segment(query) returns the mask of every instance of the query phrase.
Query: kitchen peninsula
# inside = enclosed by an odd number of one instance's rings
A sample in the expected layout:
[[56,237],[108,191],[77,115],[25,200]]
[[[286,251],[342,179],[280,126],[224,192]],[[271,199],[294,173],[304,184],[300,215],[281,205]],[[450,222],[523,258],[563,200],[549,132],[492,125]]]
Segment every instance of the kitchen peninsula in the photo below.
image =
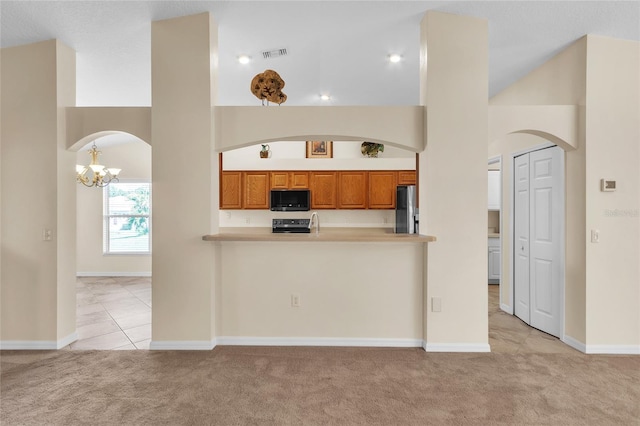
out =
[[358,228],[324,227],[316,234],[314,228],[310,234],[275,234],[267,227],[220,228],[220,233],[201,237],[218,247],[221,280],[216,297],[216,308],[219,331],[218,344],[246,345],[387,346],[421,347],[424,341],[425,319],[427,243],[435,241],[435,237],[416,234],[395,234],[391,228]]

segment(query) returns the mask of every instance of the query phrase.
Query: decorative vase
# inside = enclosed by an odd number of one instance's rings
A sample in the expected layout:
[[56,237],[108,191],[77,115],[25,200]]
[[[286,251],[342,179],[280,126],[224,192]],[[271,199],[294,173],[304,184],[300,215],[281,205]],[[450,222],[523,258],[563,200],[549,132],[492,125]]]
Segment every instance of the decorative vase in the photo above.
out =
[[260,153],[260,158],[269,158],[270,150],[270,148],[268,144],[263,144]]
[[361,152],[364,156],[372,158],[377,158],[379,152],[384,152],[384,145],[379,143],[367,142],[366,141],[361,144]]

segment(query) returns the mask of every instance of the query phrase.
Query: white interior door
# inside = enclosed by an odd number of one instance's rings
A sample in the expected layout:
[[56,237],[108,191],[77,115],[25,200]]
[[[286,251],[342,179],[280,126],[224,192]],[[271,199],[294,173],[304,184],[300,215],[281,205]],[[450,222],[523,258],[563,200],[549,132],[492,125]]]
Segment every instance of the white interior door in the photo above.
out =
[[530,230],[529,221],[529,214],[530,210],[529,205],[529,154],[525,154],[514,159],[514,238],[513,247],[514,253],[513,257],[514,261],[514,314],[528,324],[530,323],[530,306],[529,268],[530,264],[529,257],[529,234]]
[[563,238],[564,234],[564,153],[560,147],[553,147],[522,155],[514,159],[514,314],[532,326],[552,335],[560,337],[562,331],[563,317],[564,290]]
[[562,324],[561,311],[563,270],[561,254],[563,231],[564,206],[563,187],[564,176],[563,163],[563,151],[558,146],[530,153],[530,251],[530,325],[554,336],[560,337]]

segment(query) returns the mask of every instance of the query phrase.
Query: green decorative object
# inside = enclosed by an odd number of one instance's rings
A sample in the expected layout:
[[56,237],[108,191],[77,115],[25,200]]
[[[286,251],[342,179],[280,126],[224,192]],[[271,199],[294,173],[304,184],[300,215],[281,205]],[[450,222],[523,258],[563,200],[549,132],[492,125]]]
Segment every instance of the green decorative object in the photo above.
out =
[[384,145],[379,143],[367,142],[366,141],[361,144],[361,151],[364,156],[375,158],[378,157],[378,153],[380,152],[384,152]]

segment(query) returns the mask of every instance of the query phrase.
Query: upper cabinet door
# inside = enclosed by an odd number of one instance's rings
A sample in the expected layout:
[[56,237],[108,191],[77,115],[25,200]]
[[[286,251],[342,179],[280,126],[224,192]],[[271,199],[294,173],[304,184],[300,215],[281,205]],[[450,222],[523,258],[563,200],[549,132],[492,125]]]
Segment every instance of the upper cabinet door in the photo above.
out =
[[276,189],[285,189],[289,188],[289,172],[271,172],[271,188]]
[[311,209],[333,209],[337,208],[337,176],[336,172],[329,172],[320,171],[316,172],[310,172]]
[[368,205],[370,209],[394,209],[396,205],[396,172],[392,171],[371,171],[369,174],[369,201]]
[[366,209],[367,205],[367,171],[346,171],[338,173],[338,208],[343,209]]
[[269,172],[244,172],[244,209],[269,209],[270,197]]
[[397,185],[416,185],[416,171],[414,170],[410,170],[408,171],[398,171],[398,178]]
[[501,206],[500,177],[500,171],[496,170],[489,170],[488,173],[488,210],[500,210]]
[[242,172],[238,171],[221,172],[220,193],[220,209],[242,209]]
[[296,171],[290,172],[289,179],[289,187],[292,189],[305,189],[309,188],[309,173],[306,171]]

